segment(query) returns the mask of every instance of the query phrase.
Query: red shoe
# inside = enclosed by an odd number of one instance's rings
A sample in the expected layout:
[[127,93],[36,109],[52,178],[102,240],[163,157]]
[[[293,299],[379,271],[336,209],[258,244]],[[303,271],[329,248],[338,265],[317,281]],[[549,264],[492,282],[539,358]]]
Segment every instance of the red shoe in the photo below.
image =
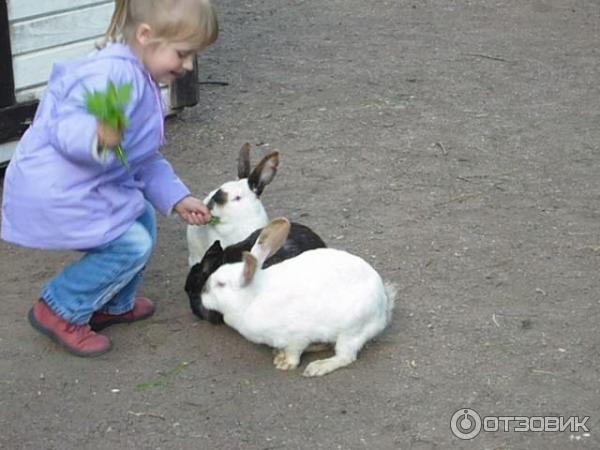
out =
[[30,310],[28,316],[30,323],[35,329],[46,335],[63,347],[72,354],[83,357],[91,357],[103,354],[110,350],[111,346],[111,342],[108,337],[94,333],[88,324],[82,325],[78,325],[72,324],[51,310],[49,306],[41,298]]
[[145,319],[153,315],[155,311],[155,306],[150,299],[143,297],[138,297],[135,301],[134,308],[130,311],[126,313],[118,315],[112,315],[98,311],[93,314],[90,321],[91,330],[97,331],[101,330],[111,325],[121,323],[129,323]]

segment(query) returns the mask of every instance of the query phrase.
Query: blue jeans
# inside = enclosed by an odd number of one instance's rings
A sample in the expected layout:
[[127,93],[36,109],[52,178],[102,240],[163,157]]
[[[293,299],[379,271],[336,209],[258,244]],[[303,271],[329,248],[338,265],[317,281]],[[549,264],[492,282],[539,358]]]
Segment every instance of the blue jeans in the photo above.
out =
[[146,210],[128,230],[118,238],[110,242],[86,251],[85,255],[78,261],[68,266],[42,289],[42,297],[52,310],[70,323],[79,325],[88,323],[93,313],[100,310],[109,314],[123,314],[133,309],[137,291],[142,281],[143,271],[155,248],[157,232],[156,227],[156,214],[154,208],[147,202]]

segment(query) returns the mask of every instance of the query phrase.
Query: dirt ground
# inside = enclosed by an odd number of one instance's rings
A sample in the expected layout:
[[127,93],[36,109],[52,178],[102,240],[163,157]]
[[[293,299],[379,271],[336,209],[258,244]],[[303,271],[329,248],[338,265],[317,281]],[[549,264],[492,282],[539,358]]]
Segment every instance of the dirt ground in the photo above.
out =
[[[284,0],[220,0],[222,37],[201,59],[200,104],[169,120],[166,154],[198,197],[236,175],[236,152],[246,140],[257,146],[256,159],[274,147],[283,153],[279,174],[262,196],[270,217],[283,215],[312,227],[331,245],[365,257],[386,279],[398,284],[400,293],[392,324],[386,332],[369,344],[352,365],[319,379],[303,378],[300,371],[280,372],[272,366],[270,349],[249,343],[231,329],[201,322],[191,314],[183,287],[187,271],[185,225],[174,218],[159,218],[160,245],[149,267],[143,293],[158,301],[157,315],[141,324],[116,326],[106,331],[115,344],[111,353],[90,361],[70,356],[30,327],[25,316],[43,283],[75,255],[33,251],[1,243],[0,388],[0,449],[390,449],[413,450],[480,449],[600,449],[599,228],[600,96],[598,79],[600,3],[593,0]],[[483,416],[578,416],[591,431],[539,432],[483,431],[474,440],[460,440],[451,433],[451,416],[462,408],[471,408]]]

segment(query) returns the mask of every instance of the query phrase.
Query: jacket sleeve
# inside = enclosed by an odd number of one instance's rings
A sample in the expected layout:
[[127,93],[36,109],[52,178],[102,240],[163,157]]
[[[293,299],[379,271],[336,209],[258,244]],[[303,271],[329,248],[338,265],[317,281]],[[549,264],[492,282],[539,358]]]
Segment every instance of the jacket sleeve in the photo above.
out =
[[157,151],[149,158],[137,167],[134,176],[138,180],[142,181],[144,194],[147,199],[165,216],[170,215],[175,205],[186,196],[190,195],[190,191],[188,188],[176,174],[170,163],[167,161],[161,153]]
[[[97,147],[97,118],[87,111],[86,93],[96,91],[102,92],[107,90],[109,78],[106,74],[97,75],[85,76],[71,85],[63,88],[59,93],[50,92],[49,95],[59,95],[55,102],[55,109],[48,123],[49,136],[52,146],[67,158],[78,164],[99,166],[111,163],[115,158],[114,152],[103,153],[100,159]],[[119,80],[114,80],[115,84],[119,85],[127,81]]]
[[95,117],[86,111],[84,99],[68,98],[63,102],[59,102],[55,115],[49,122],[49,134],[52,146],[67,158],[78,164],[92,165],[97,165],[98,161],[94,157],[94,145],[97,141],[97,121]]

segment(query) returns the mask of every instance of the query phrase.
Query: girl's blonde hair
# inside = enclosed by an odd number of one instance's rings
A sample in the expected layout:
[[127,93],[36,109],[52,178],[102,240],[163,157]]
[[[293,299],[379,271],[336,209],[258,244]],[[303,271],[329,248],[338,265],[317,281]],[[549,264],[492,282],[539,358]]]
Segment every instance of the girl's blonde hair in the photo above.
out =
[[137,28],[140,24],[145,23],[149,25],[157,39],[172,42],[190,42],[194,48],[201,50],[209,46],[217,39],[219,31],[217,12],[210,0],[116,0],[115,10],[105,36],[105,43],[122,40],[128,42],[134,35]]

